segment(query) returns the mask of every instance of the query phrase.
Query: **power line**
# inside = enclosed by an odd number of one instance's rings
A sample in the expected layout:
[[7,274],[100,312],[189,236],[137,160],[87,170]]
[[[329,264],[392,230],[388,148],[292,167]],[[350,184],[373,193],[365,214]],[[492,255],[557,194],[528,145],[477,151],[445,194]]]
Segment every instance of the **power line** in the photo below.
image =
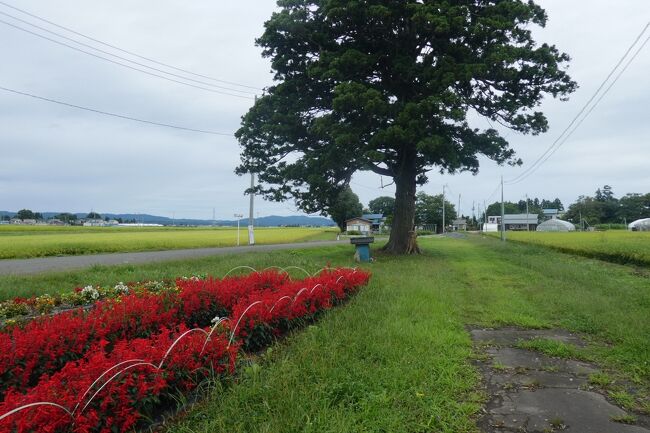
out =
[[169,68],[182,72],[217,82],[260,91],[264,90],[261,88],[215,78],[210,76],[200,74],[152,59],[124,49],[119,47],[102,41],[53,22],[34,14],[1,1],[0,4],[51,25],[82,37],[92,41],[138,58]]
[[192,128],[175,125],[142,119],[132,117],[91,108],[69,103],[44,97],[4,87],[0,86],[0,90],[20,95],[25,96],[44,101],[69,107],[105,115],[152,125],[160,126],[182,130],[207,134],[232,137],[234,134]]
[[510,185],[518,183],[524,180],[531,175],[555,153],[568,139],[589,115],[613,86],[638,54],[650,40],[650,36],[644,42],[637,51],[630,59],[626,65],[624,66],[616,77],[601,95],[587,112],[573,128],[551,152],[538,164],[536,168],[531,171],[526,175],[518,180],[510,183]]
[[178,83],[187,86],[215,93],[246,99],[253,100],[254,98],[247,96],[229,93],[216,90],[188,83],[151,72],[125,64],[108,58],[73,46],[57,40],[48,37],[2,20],[0,20],[0,23],[7,25],[41,38],[52,42],[86,54],[121,66],[169,81]]
[[[0,11],[0,14],[56,36],[107,55],[123,60],[127,62],[153,70],[161,73],[166,74],[182,79],[209,86],[220,89],[246,94],[255,95],[255,93],[247,90],[240,90],[222,86],[204,81],[198,80],[173,73],[138,62],[132,60],[95,47],[89,44],[84,43],[56,32],[50,30],[4,12]],[[22,27],[15,26],[16,29],[25,30]],[[7,24],[6,22],[2,21],[3,23]]]
[[[626,51],[593,94],[567,126],[551,145],[523,172],[514,178],[505,182],[510,185],[518,183],[526,178],[535,170],[545,162],[548,158],[544,159],[548,154],[550,158],[549,152],[553,152],[562,145],[579,125],[589,114],[595,106],[616,81],[615,79],[594,105],[583,118],[569,134],[567,133],[585,111],[607,83],[635,46],[649,27],[650,23],[647,23],[640,33]],[[630,61],[636,57],[647,41],[647,39],[633,56]],[[627,64],[626,66],[621,72],[627,68]],[[564,141],[560,142],[564,137]]]

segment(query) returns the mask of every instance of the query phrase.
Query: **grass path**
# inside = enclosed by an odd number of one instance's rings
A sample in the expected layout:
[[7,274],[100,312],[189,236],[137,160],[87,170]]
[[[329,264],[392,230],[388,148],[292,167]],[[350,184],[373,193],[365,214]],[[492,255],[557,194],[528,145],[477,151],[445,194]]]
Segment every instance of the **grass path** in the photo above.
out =
[[208,401],[169,429],[173,433],[203,432],[476,432],[475,421],[483,396],[475,391],[480,379],[469,360],[472,356],[470,339],[465,326],[470,323],[496,326],[510,324],[531,327],[558,326],[585,333],[593,341],[581,354],[619,372],[647,390],[650,380],[650,292],[647,277],[634,275],[629,268],[563,255],[540,248],[520,245],[501,245],[496,240],[472,238],[468,240],[436,239],[424,241],[425,255],[411,258],[381,258],[371,266],[374,276],[371,285],[357,296],[348,306],[331,312],[316,325],[295,335],[262,356],[246,369],[239,382],[224,390],[217,390]]

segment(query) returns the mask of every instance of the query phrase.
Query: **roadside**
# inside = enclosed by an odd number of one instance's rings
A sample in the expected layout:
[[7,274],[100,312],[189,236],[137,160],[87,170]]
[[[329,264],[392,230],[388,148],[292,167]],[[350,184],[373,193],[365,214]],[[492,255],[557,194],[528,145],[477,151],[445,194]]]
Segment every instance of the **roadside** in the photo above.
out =
[[106,266],[113,265],[139,264],[198,258],[209,256],[235,254],[256,251],[265,252],[282,250],[311,248],[343,244],[345,240],[338,241],[310,241],[293,243],[232,247],[201,248],[142,252],[101,254],[73,256],[24,259],[10,259],[0,260],[0,275],[27,275],[48,272],[58,272],[82,269],[98,265]]

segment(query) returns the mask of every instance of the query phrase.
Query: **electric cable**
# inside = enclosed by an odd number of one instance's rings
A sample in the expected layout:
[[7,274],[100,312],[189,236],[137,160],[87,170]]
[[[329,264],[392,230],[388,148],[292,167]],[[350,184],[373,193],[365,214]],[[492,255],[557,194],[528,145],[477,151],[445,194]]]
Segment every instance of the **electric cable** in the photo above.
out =
[[129,116],[119,114],[82,106],[36,95],[0,86],[0,90],[2,90],[16,94],[33,98],[39,100],[87,111],[123,119],[159,126],[194,132],[208,134],[224,136],[234,136],[233,134],[192,128],[159,122],[136,118]]

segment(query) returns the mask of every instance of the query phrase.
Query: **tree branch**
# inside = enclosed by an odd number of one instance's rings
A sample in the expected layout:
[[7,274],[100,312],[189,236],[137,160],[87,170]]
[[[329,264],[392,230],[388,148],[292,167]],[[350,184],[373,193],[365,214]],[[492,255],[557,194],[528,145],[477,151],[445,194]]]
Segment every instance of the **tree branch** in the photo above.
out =
[[368,168],[375,173],[381,175],[393,177],[395,173],[391,170],[387,168],[380,167],[374,164],[370,164],[369,163]]

